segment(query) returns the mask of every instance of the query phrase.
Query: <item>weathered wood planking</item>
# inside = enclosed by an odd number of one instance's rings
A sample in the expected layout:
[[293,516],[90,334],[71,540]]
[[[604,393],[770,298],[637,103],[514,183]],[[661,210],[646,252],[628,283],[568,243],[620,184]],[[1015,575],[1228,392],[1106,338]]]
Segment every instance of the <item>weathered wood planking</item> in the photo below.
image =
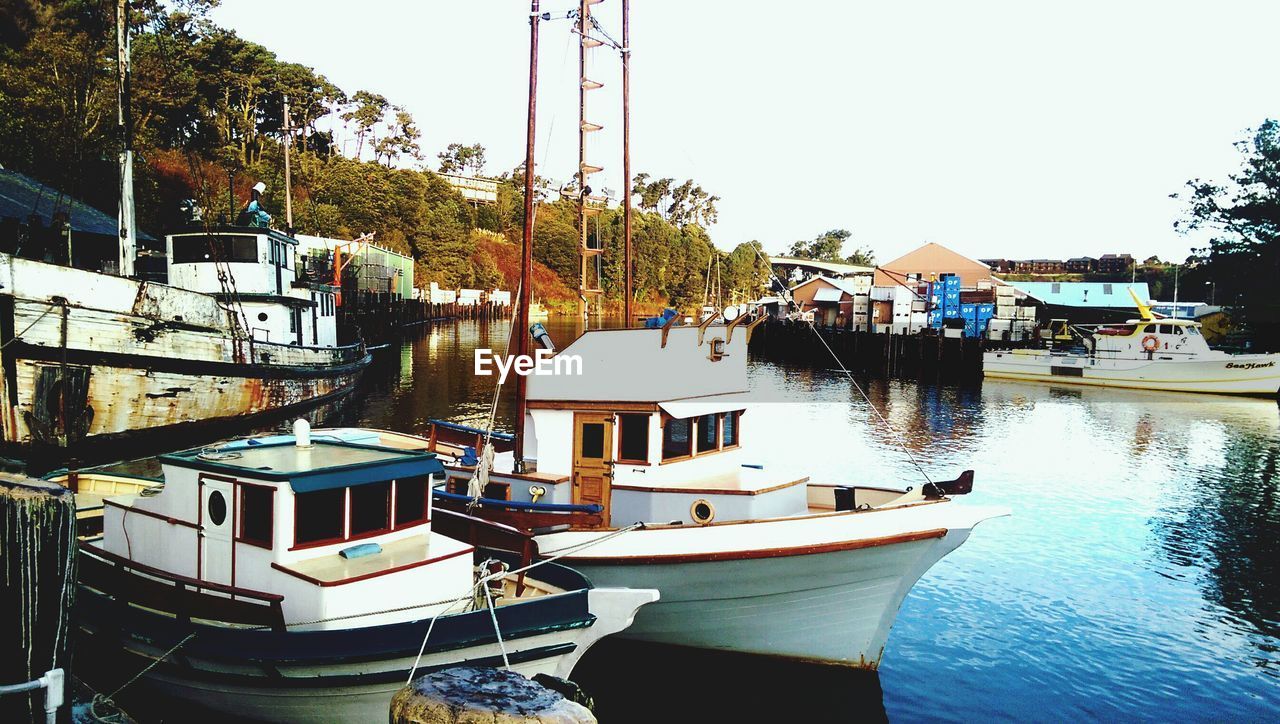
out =
[[83,438],[98,438],[276,411],[338,394],[352,387],[369,358],[361,346],[309,347],[252,341],[234,336],[230,313],[210,295],[0,255],[0,373],[0,418],[6,443],[67,445]]

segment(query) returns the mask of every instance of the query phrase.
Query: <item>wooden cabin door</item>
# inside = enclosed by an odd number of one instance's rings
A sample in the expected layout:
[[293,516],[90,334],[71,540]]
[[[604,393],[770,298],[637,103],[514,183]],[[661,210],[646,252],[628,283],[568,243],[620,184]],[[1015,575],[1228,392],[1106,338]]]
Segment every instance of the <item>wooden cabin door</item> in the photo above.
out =
[[234,481],[200,476],[200,528],[199,532],[200,560],[200,579],[212,583],[234,585],[233,533],[235,520],[235,508]]
[[574,413],[574,431],[573,503],[578,504],[597,504],[603,507],[603,518],[607,525],[610,518],[609,510],[613,460],[613,416],[609,413]]

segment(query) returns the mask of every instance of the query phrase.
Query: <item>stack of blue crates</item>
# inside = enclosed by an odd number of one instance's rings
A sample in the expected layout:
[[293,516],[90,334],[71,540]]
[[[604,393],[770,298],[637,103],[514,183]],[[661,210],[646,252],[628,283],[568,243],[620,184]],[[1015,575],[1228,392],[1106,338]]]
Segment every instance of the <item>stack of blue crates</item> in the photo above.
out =
[[929,287],[929,311],[928,322],[930,327],[940,330],[945,319],[960,318],[964,320],[964,337],[976,337],[984,334],[989,321],[994,315],[994,303],[971,303],[961,304],[960,299],[961,278],[954,274],[942,274],[937,282],[932,282]]
[[960,297],[961,278],[954,274],[942,274],[938,281],[930,283],[929,290],[930,309],[929,314],[929,325],[934,328],[942,328],[943,320],[962,316]]

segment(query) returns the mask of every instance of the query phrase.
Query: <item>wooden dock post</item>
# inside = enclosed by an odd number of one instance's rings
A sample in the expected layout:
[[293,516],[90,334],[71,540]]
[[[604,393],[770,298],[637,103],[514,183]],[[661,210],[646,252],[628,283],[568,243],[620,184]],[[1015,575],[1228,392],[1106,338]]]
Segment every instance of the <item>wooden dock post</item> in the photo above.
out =
[[[9,473],[0,473],[0,558],[4,583],[0,588],[0,642],[0,684],[15,684],[36,680],[55,669],[67,670],[69,662],[69,640],[72,634],[71,612],[76,592],[76,513],[74,493],[58,485]],[[0,697],[0,721],[12,722],[45,720],[44,691],[36,690],[26,694]]]
[[459,666],[419,677],[397,692],[392,699],[389,716],[390,724],[454,724],[458,722],[491,722],[495,724],[538,722],[549,724],[589,724],[598,721],[587,708],[515,672],[483,667]]

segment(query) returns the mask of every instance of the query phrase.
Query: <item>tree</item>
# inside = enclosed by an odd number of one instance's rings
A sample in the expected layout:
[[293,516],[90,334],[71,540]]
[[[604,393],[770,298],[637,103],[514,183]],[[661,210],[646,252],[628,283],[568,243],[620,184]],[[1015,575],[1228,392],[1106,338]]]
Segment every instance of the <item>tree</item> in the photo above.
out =
[[846,259],[842,254],[843,243],[850,238],[851,232],[844,229],[832,229],[809,241],[797,241],[792,244],[788,255],[797,258],[801,258],[832,262],[842,262]]
[[1196,250],[1193,261],[1204,263],[1189,271],[1184,280],[1190,287],[1210,281],[1216,285],[1218,300],[1244,306],[1251,325],[1268,327],[1258,341],[1262,346],[1280,347],[1280,307],[1274,297],[1275,280],[1280,278],[1280,122],[1268,118],[1247,138],[1234,144],[1242,156],[1241,168],[1222,183],[1195,179],[1189,180],[1183,193],[1172,195],[1186,202],[1185,216],[1174,224],[1182,232],[1206,231],[1212,234],[1207,248]]
[[390,102],[383,96],[365,90],[361,90],[356,92],[352,98],[353,103],[350,109],[341,116],[342,120],[356,125],[357,145],[355,156],[357,159],[361,157],[364,141],[377,124],[381,122],[387,111]]
[[852,265],[865,266],[875,266],[875,258],[873,250],[869,248],[865,249],[858,247],[849,256],[845,258],[845,263]]
[[485,164],[485,148],[479,143],[468,146],[458,143],[450,143],[445,151],[440,152],[437,156],[440,161],[440,173],[457,174],[470,169],[472,175],[477,176],[481,173]]

